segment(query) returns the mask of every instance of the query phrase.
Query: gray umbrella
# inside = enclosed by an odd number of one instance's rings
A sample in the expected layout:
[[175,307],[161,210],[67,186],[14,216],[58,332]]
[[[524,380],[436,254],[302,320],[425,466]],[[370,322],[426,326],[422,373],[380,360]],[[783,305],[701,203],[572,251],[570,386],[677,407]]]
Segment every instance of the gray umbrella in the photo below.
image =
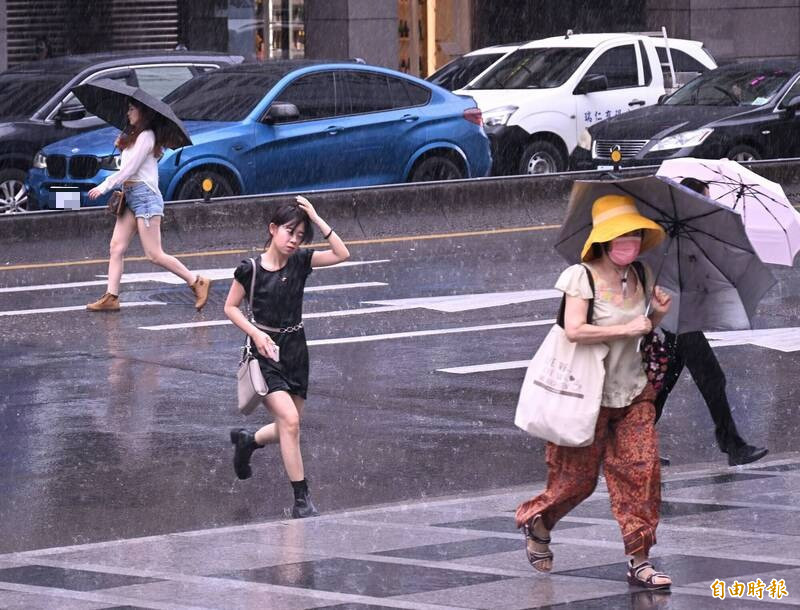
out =
[[596,198],[609,194],[625,194],[633,197],[640,213],[661,225],[668,235],[659,246],[643,254],[642,258],[656,273],[656,283],[672,293],[673,303],[669,314],[661,325],[668,330],[679,333],[700,330],[733,330],[750,328],[758,303],[775,283],[775,278],[754,252],[748,239],[740,216],[676,183],[653,176],[611,181],[576,181],[572,190],[567,215],[556,244],[556,250],[570,262],[579,262],[580,252],[592,228],[591,207]]
[[154,128],[158,130],[162,144],[173,149],[191,145],[191,139],[183,124],[168,104],[140,89],[109,79],[101,79],[96,81],[74,87],[72,90],[88,111],[122,130],[128,128],[127,112],[129,99],[133,99],[151,109],[155,115]]

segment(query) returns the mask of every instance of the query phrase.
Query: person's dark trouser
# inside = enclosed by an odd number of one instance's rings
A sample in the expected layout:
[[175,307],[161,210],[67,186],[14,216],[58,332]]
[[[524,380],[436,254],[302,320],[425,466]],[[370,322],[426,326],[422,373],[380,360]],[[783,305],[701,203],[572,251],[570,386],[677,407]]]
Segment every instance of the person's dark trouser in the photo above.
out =
[[[659,392],[655,402],[657,422],[661,416],[666,401],[675,384],[686,366],[704,398],[715,425],[715,435],[721,450],[725,452],[731,447],[743,446],[745,442],[739,435],[734,422],[725,389],[726,379],[713,350],[701,331],[678,334],[674,359],[670,365],[664,380],[663,387]],[[665,333],[667,340],[672,342],[676,341],[676,337],[671,333]]]

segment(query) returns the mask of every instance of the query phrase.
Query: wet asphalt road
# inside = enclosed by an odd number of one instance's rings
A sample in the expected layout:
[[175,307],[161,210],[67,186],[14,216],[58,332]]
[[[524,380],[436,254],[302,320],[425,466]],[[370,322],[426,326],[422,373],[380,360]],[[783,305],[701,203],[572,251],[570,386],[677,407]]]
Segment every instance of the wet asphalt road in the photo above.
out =
[[[230,324],[153,330],[142,327],[223,320],[222,305],[230,280],[216,281],[208,307],[197,315],[187,287],[138,277],[123,286],[123,301],[145,303],[114,314],[91,314],[81,310],[26,314],[14,311],[81,306],[103,293],[104,286],[70,286],[33,291],[36,285],[98,281],[105,268],[99,264],[0,272],[0,436],[0,553],[281,518],[292,497],[276,446],[257,452],[253,459],[254,478],[241,482],[233,475],[228,429],[242,425],[252,428],[269,420],[263,411],[244,419],[236,413],[234,373],[242,337]],[[512,426],[516,397],[524,372],[522,368],[458,374],[440,369],[529,359],[550,326],[524,324],[551,319],[559,301],[549,298],[463,310],[478,297],[460,298],[444,312],[429,303],[395,304],[393,311],[369,301],[550,289],[564,264],[552,250],[553,230],[353,246],[351,261],[365,263],[313,272],[305,308],[311,359],[311,385],[301,441],[314,501],[324,511],[489,489],[544,480],[543,445]],[[716,350],[728,377],[734,413],[744,438],[778,452],[797,448],[798,354],[741,344]],[[676,463],[724,462],[715,446],[710,419],[697,390],[684,378],[676,388],[660,427],[662,451]],[[763,301],[757,324],[762,327],[797,326],[800,286],[794,270],[777,270],[782,283]],[[185,258],[191,268],[231,270],[243,256],[229,255]],[[161,272],[145,262],[130,262],[126,274]],[[389,334],[372,341],[329,342],[334,339]],[[374,312],[333,316],[330,312],[376,308]],[[29,289],[9,293],[8,287],[21,285]],[[505,324],[507,328],[473,328]]]

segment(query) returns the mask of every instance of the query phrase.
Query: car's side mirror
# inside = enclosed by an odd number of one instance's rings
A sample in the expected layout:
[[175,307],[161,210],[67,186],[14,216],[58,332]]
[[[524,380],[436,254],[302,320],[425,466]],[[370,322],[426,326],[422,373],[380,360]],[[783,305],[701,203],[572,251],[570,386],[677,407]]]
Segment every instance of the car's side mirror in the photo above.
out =
[[781,108],[786,111],[787,115],[794,116],[800,108],[800,95],[798,95],[793,97],[787,102],[781,105]]
[[270,124],[283,123],[298,120],[300,116],[299,110],[295,104],[276,101],[271,105],[264,118],[264,122]]
[[604,91],[608,89],[608,83],[606,75],[594,74],[587,74],[579,83],[576,87],[573,93],[579,95],[595,92]]
[[83,106],[68,106],[66,107],[62,107],[55,116],[55,120],[60,123],[79,120],[87,116],[87,112]]
[[663,94],[659,96],[657,103],[659,105],[663,104],[664,102],[669,96],[668,94]]

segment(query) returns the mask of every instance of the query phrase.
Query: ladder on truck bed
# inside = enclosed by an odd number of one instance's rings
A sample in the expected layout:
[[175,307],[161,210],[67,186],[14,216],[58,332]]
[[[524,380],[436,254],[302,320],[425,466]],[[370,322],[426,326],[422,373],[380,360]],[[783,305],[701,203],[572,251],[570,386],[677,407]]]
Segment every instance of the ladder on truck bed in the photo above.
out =
[[659,62],[663,73],[664,69],[668,67],[671,81],[669,88],[665,86],[665,90],[674,90],[680,87],[680,86],[677,82],[675,69],[669,44],[669,39],[667,33],[666,27],[663,25],[660,31],[633,32],[630,34],[654,37],[663,37],[665,49],[665,53],[667,60],[666,62]]

